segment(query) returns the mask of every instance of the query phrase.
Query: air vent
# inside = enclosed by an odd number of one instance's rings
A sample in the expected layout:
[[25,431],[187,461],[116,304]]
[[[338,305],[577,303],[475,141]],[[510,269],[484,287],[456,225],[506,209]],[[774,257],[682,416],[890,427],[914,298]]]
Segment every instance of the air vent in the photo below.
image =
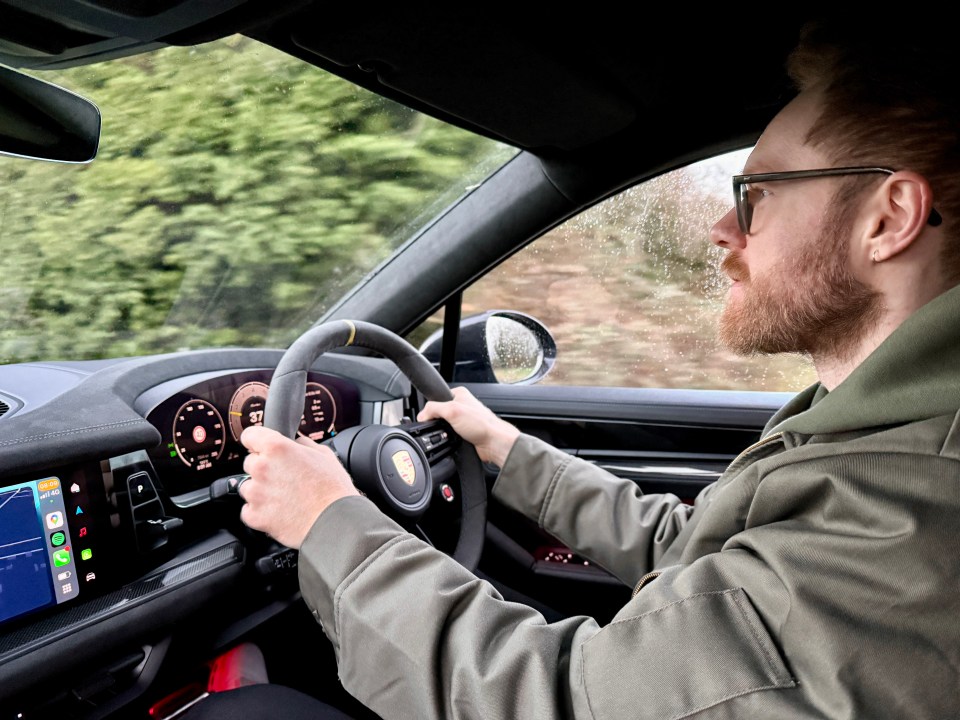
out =
[[22,403],[18,400],[0,391],[0,419],[2,419],[6,416],[12,416],[22,407]]

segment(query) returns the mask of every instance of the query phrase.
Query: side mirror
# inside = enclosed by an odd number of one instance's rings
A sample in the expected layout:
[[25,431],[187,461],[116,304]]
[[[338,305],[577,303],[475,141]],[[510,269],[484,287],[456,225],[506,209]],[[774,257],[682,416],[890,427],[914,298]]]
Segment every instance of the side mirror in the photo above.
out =
[[[511,384],[532,384],[546,376],[554,366],[557,352],[556,343],[547,328],[533,317],[519,312],[498,310],[486,312],[463,319],[460,325],[455,358],[453,381]],[[420,351],[434,366],[440,364],[443,329],[430,335],[421,346]]]
[[100,112],[95,104],[61,87],[36,79],[0,64],[0,154],[33,159],[71,163],[87,163],[94,159],[98,150],[101,126]]

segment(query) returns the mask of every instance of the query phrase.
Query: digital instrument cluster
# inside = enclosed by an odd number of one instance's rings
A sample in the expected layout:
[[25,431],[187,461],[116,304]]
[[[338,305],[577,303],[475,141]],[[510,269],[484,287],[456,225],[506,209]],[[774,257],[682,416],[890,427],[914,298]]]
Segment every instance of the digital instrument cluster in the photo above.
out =
[[[173,494],[193,489],[223,476],[240,472],[246,451],[239,440],[243,430],[252,425],[262,425],[273,370],[250,370],[204,380],[168,397],[148,412],[147,418],[161,433],[162,443],[149,452],[160,477]],[[310,372],[306,388],[303,414],[297,434],[319,442],[328,439],[341,430],[358,424],[360,419],[359,391],[354,384],[342,378]]]

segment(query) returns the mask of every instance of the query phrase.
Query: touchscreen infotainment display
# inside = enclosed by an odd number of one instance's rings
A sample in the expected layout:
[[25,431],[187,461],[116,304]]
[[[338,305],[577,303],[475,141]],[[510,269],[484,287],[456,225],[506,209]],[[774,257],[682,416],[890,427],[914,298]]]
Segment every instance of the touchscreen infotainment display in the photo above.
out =
[[91,475],[79,469],[0,486],[0,624],[29,613],[75,599],[97,587],[99,558],[97,543],[99,500],[97,490],[102,494],[102,488],[91,488]]

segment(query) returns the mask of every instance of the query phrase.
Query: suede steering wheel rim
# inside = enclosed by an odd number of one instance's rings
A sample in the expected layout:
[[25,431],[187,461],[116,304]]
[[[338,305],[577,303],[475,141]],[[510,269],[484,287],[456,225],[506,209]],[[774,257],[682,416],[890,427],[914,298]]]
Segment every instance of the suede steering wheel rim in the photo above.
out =
[[[291,344],[279,362],[272,379],[264,413],[264,425],[291,438],[295,437],[301,420],[308,372],[319,357],[328,351],[343,347],[353,346],[369,349],[391,360],[427,400],[446,401],[453,399],[449,386],[430,362],[411,345],[393,332],[374,324],[361,321],[336,320],[313,327]],[[486,514],[486,486],[482,464],[473,446],[460,438],[452,438],[457,441],[453,456],[459,478],[461,511],[459,535],[452,557],[469,570],[475,570],[479,562],[485,536]],[[421,461],[416,467],[426,469],[425,501],[428,506],[434,491],[430,475],[433,466],[421,445],[412,439],[405,460]],[[395,478],[391,484],[382,477],[384,464],[378,458],[370,462],[364,461],[355,463],[364,473],[381,476],[363,478],[366,485],[386,483],[388,496],[391,488],[406,489]],[[405,442],[403,428],[389,428],[385,426],[361,426],[358,430],[375,427],[390,441]],[[425,512],[424,499],[416,502],[415,512]],[[375,451],[381,453],[385,444],[381,440]],[[401,502],[399,512],[410,515],[406,508]],[[350,463],[344,462],[352,474],[361,471],[352,469]],[[343,449],[334,446],[343,461]]]

